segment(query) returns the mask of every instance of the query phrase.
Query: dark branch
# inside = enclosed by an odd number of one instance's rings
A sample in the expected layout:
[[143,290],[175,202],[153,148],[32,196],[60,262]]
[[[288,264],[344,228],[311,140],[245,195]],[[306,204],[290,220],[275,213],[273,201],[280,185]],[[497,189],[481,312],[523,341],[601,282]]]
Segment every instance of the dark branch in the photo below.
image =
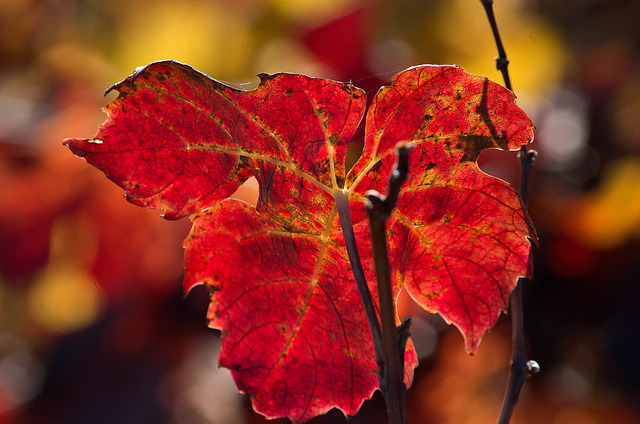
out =
[[534,150],[528,150],[523,146],[521,150],[517,153],[521,163],[521,170],[520,193],[524,205],[528,206],[529,190],[531,175],[533,164],[538,155],[538,153]]
[[496,67],[502,74],[505,83],[505,87],[510,90],[513,91],[508,71],[509,60],[507,58],[506,54],[499,32],[493,8],[494,0],[481,0],[483,5],[493,33],[498,52],[498,57],[495,58],[496,62]]
[[[527,378],[533,373],[539,371],[539,365],[533,361],[528,361],[526,351],[524,336],[523,302],[521,278],[510,297],[510,307],[512,319],[512,338],[513,350],[507,386],[500,415],[497,424],[509,424],[514,409],[519,399],[520,392]],[[494,37],[498,52],[498,56],[495,60],[497,69],[502,73],[506,88],[513,91],[508,70],[509,62],[499,32],[493,8],[494,0],[481,0],[491,27]],[[538,154],[534,151],[528,151],[526,146],[522,146],[519,155],[521,163],[521,171],[520,192],[523,204],[527,207],[531,173],[534,159]]]
[[366,193],[366,205],[371,231],[380,307],[380,315],[382,332],[383,366],[379,370],[379,377],[380,387],[386,401],[390,424],[407,424],[406,387],[404,383],[404,356],[406,344],[410,334],[409,329],[411,322],[410,318],[405,319],[403,323],[396,328],[396,318],[386,238],[386,222],[396,205],[401,186],[408,176],[408,163],[410,150],[414,147],[413,143],[399,144],[397,148],[398,156],[396,166],[389,179],[387,196],[372,190]]

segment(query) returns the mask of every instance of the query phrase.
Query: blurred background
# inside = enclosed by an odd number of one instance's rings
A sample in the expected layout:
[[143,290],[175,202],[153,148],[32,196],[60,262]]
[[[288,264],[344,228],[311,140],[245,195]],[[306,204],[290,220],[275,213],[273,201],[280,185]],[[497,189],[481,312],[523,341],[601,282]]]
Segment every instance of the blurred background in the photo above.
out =
[[[104,90],[142,65],[161,59],[181,60],[218,79],[246,88],[257,83],[256,73],[298,72],[352,82],[372,95],[398,71],[420,63],[457,64],[502,84],[494,63],[495,45],[480,0],[0,0],[0,423],[94,424],[163,423],[180,424],[263,423],[247,398],[236,393],[228,371],[217,368],[218,333],[205,327],[207,295],[197,288],[184,300],[181,293],[182,241],[190,229],[190,221],[166,222],[156,212],[129,205],[120,189],[61,145],[65,137],[92,137],[106,116],[99,110],[115,95],[101,97]],[[530,212],[540,237],[534,281],[524,283],[527,344],[530,358],[537,360],[543,371],[525,384],[512,423],[640,424],[640,25],[640,3],[636,0],[496,0],[495,9],[510,63],[509,69],[519,104],[532,118],[537,128],[533,148],[538,151],[531,188]],[[499,415],[511,351],[510,318],[503,316],[472,358],[465,354],[460,333],[418,309],[403,299],[402,314],[414,316],[413,337],[421,359],[409,397],[410,423],[494,423]],[[480,166],[517,186],[519,166],[515,153],[485,152]],[[384,423],[386,414],[378,394],[349,422]],[[335,410],[311,423],[345,423],[343,415]],[[246,186],[240,196],[255,196],[255,187]]]

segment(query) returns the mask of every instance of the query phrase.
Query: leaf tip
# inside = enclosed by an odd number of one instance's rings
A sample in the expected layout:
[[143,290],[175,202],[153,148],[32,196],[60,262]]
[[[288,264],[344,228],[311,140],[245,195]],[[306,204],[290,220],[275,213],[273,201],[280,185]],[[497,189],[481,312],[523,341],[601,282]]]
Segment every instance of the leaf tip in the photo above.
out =
[[70,149],[73,154],[78,157],[85,158],[88,152],[85,150],[80,148],[77,144],[84,142],[90,142],[90,139],[78,139],[66,138],[62,144]]
[[150,67],[155,64],[161,62],[154,62],[147,65],[143,66],[136,67],[131,75],[124,80],[114,84],[106,89],[103,96],[107,96],[113,89],[120,91],[119,87],[127,81],[131,86],[135,80]]
[[178,210],[174,210],[170,207],[166,207],[168,208],[162,210],[161,217],[167,220],[172,221],[177,220],[185,216],[185,214],[182,209]]
[[103,97],[106,97],[111,91],[117,87],[119,83],[115,84],[106,89],[104,93],[103,92]]
[[482,338],[478,338],[474,336],[469,336],[469,337],[465,334],[463,332],[466,353],[470,356],[474,356],[477,352]]

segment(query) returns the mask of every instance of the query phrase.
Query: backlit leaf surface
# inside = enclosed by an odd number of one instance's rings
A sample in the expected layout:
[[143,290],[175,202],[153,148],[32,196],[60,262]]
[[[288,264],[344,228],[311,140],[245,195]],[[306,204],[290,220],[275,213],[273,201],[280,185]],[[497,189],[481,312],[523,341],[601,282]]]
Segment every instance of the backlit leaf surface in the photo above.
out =
[[[483,334],[494,325],[519,277],[531,275],[530,242],[535,235],[516,192],[506,183],[479,171],[476,160],[482,148],[516,149],[532,140],[532,125],[509,91],[481,77],[469,75],[459,67],[418,66],[404,71],[379,92],[367,113],[365,146],[362,156],[347,175],[345,168],[346,147],[365,113],[365,93],[349,84],[291,74],[261,75],[261,84],[251,92],[232,89],[176,61],[149,64],[113,87],[121,94],[106,107],[109,117],[93,139],[70,139],[65,144],[126,190],[126,198],[137,205],[161,209],[167,219],[193,214],[193,228],[185,243],[185,291],[204,283],[212,294],[208,315],[210,325],[223,331],[220,365],[230,368],[239,390],[252,395],[255,409],[269,417],[287,416],[299,423],[336,407],[351,416],[377,387],[377,369],[370,333],[349,264],[334,197],[347,195],[366,276],[376,303],[374,267],[364,205],[364,192],[373,188],[383,192],[395,159],[394,148],[397,142],[412,141],[418,146],[411,155],[411,175],[403,188],[388,228],[395,294],[404,285],[413,298],[427,310],[439,313],[463,332],[468,352],[475,352]],[[256,207],[228,198],[249,176],[256,176],[261,192]],[[417,360],[410,342],[406,354],[405,382],[410,385]]]

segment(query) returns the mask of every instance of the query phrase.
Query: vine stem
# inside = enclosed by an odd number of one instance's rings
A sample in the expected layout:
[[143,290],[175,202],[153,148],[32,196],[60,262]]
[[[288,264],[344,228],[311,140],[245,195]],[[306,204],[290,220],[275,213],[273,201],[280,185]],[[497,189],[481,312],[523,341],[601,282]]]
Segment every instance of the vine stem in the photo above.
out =
[[389,178],[388,191],[385,196],[374,190],[368,191],[365,195],[366,199],[365,203],[370,225],[380,307],[384,362],[383,370],[379,370],[381,387],[385,387],[387,408],[391,424],[408,424],[406,389],[404,381],[404,355],[412,318],[406,318],[402,324],[396,328],[396,317],[386,237],[386,223],[396,205],[401,186],[408,176],[408,165],[409,153],[414,147],[414,143],[399,143],[397,147],[397,160],[396,165]]
[[[503,400],[501,411],[498,420],[498,424],[508,424],[519,398],[520,392],[525,382],[532,373],[539,371],[539,365],[534,361],[528,361],[527,356],[524,337],[524,319],[522,285],[522,278],[518,282],[510,297],[510,307],[512,322],[512,344],[513,348],[507,386]],[[491,27],[498,52],[496,59],[496,67],[502,74],[507,89],[513,91],[508,70],[509,62],[499,32],[493,8],[494,0],[481,0]],[[534,160],[537,155],[536,151],[528,151],[526,146],[522,146],[518,154],[521,164],[520,193],[524,207],[527,207],[530,182],[530,178]]]
[[336,195],[337,208],[351,265],[372,334],[378,369],[379,386],[385,400],[390,424],[408,424],[406,393],[406,387],[404,383],[404,356],[406,344],[410,334],[409,329],[412,318],[406,318],[400,326],[396,327],[396,317],[386,239],[386,222],[396,204],[401,185],[407,177],[409,152],[414,146],[410,143],[398,145],[398,160],[389,180],[388,194],[384,196],[375,191],[367,191],[365,204],[370,225],[377,282],[380,316],[379,323],[369,289],[365,278],[357,248],[350,212],[348,195],[342,191]]
[[361,299],[372,337],[378,369],[381,369],[381,365],[383,360],[382,345],[382,333],[374,305],[361,262],[360,256],[358,250],[350,212],[349,195],[344,191],[336,191],[335,197],[339,218],[351,267]]

